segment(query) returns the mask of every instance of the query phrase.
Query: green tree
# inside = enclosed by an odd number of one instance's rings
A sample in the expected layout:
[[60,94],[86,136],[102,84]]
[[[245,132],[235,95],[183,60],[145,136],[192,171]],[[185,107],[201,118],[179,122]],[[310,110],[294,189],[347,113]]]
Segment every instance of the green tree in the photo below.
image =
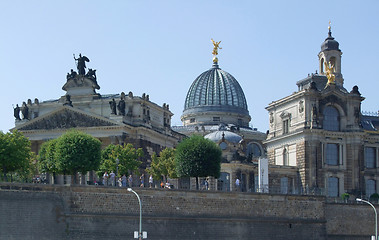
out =
[[160,152],[158,157],[155,153],[154,153],[152,157],[152,161],[151,166],[147,171],[148,173],[152,175],[155,180],[161,180],[162,175],[164,177],[165,181],[167,181],[167,177],[172,178],[177,178],[176,168],[175,163],[175,152],[176,150],[172,148],[165,148]]
[[[100,168],[97,175],[101,176],[106,171],[112,171],[116,172],[118,165],[118,174],[121,175],[126,174],[130,171],[132,172],[138,170],[139,166],[141,165],[141,161],[137,160],[141,157],[143,157],[143,150],[140,148],[136,149],[131,143],[124,145],[112,145],[114,144],[109,145],[104,149],[102,151]],[[117,165],[117,158],[120,161]]]
[[5,133],[0,132],[0,169],[3,173],[3,177],[4,181],[7,181],[7,173],[17,173],[26,178],[30,171],[32,158],[31,145],[30,141],[21,133],[17,131]]
[[56,165],[53,165],[53,168],[55,168],[60,172],[66,174],[70,174],[74,176],[74,183],[77,183],[76,175],[79,171],[84,175],[87,171],[96,170],[99,168],[101,157],[101,142],[97,139],[88,134],[75,130],[71,130],[61,136],[56,140],[55,147],[55,153],[51,158],[56,160]]
[[55,180],[55,178],[57,173],[60,173],[58,167],[58,161],[56,157],[56,149],[57,139],[53,139],[43,143],[41,146],[38,157],[38,168],[39,172],[46,173],[52,173]]
[[217,178],[220,176],[221,160],[221,155],[222,153],[220,147],[210,140],[206,139],[201,136],[194,135],[189,138],[184,139],[181,143],[179,143],[176,149],[176,153],[175,158],[178,177],[196,177],[197,190],[199,187],[198,177],[203,177],[212,176]]

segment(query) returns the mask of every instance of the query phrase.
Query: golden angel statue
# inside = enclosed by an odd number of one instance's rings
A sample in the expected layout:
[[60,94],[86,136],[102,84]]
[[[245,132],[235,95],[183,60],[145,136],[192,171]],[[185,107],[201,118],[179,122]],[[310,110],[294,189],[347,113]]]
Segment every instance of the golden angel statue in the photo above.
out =
[[215,56],[218,55],[218,49],[222,49],[223,48],[219,47],[219,45],[221,42],[222,41],[217,42],[212,39],[211,40],[214,46],[212,54]]
[[325,69],[325,73],[328,80],[328,85],[331,84],[335,84],[335,75],[333,74],[334,70],[334,65],[333,65],[329,62],[330,63],[324,62]]

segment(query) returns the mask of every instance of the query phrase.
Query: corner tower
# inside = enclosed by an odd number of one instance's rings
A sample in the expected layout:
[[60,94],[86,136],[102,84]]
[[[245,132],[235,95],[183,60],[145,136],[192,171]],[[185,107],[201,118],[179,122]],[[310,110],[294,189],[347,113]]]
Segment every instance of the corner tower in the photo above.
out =
[[335,77],[335,81],[336,85],[341,86],[342,88],[344,81],[341,71],[341,62],[342,52],[339,48],[339,43],[332,37],[331,26],[330,21],[329,23],[328,32],[328,36],[322,44],[320,53],[318,54],[319,60],[319,70],[320,74],[325,75],[326,75],[325,63],[329,65],[333,69],[333,73]]

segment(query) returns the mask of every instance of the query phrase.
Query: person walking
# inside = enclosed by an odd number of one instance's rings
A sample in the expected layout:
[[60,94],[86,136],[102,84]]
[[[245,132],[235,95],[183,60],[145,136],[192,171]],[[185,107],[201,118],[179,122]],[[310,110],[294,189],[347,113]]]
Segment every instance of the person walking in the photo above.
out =
[[127,178],[125,174],[123,174],[123,176],[121,178],[122,187],[126,187]]
[[140,177],[140,187],[144,187],[144,175],[143,173]]
[[105,173],[103,175],[103,185],[106,186],[108,185],[108,178],[109,176],[106,170]]
[[129,175],[128,182],[129,187],[131,188],[133,185],[133,179],[132,175]]
[[152,188],[153,182],[153,177],[151,174],[149,177],[149,187]]
[[115,186],[115,174],[112,170],[110,174],[109,173],[110,178],[111,186]]
[[240,181],[238,177],[235,182],[236,190],[236,191],[240,191]]

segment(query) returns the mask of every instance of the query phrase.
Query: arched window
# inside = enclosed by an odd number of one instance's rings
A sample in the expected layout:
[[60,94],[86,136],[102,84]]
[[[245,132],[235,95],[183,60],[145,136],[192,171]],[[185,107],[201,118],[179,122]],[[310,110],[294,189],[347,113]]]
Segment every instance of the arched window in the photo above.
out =
[[323,129],[330,131],[339,131],[340,129],[339,117],[339,113],[337,109],[336,108],[331,106],[327,106],[323,111],[323,117],[324,115],[323,124]]
[[321,66],[320,73],[324,73],[324,58],[322,58],[321,61],[321,65],[320,68]]
[[246,155],[249,160],[253,159],[254,158],[262,156],[262,154],[261,147],[256,143],[249,143],[247,146],[246,151]]

